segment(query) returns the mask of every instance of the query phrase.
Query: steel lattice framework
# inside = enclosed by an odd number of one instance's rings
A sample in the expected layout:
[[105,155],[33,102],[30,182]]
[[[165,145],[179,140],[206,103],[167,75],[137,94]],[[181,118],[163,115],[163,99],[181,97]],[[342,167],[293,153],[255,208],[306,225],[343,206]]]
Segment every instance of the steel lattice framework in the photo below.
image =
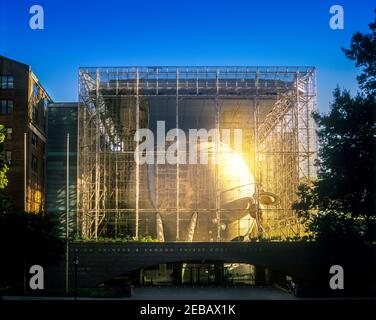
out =
[[[243,234],[248,236],[283,237],[301,234],[300,223],[290,206],[296,199],[297,186],[301,183],[310,181],[316,177],[315,161],[317,149],[315,124],[311,114],[316,110],[316,87],[315,68],[310,67],[102,67],[98,68],[79,68],[78,192],[77,225],[82,237],[95,238],[102,236],[135,236],[150,235],[164,241],[160,228],[173,229],[173,239],[180,241],[225,241],[237,233],[235,239],[244,240]],[[185,130],[193,124],[198,127],[204,123],[208,128],[241,128],[243,132],[243,159],[254,175],[254,190],[252,206],[254,214],[240,213],[237,207],[227,208],[223,205],[224,187],[232,183],[225,181],[217,166],[212,179],[202,167],[177,164],[151,167],[137,164],[134,160],[134,154],[137,144],[134,139],[138,128],[153,128],[155,121],[166,119],[167,127]],[[278,200],[271,204],[260,200],[269,194],[277,195]],[[215,146],[215,154],[221,151]],[[246,210],[251,210],[249,203]]]

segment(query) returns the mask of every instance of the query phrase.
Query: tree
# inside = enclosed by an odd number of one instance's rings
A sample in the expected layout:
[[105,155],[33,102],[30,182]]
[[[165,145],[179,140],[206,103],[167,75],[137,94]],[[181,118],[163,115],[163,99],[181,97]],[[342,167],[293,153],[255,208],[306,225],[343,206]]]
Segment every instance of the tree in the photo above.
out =
[[350,212],[355,216],[365,215],[372,217],[375,213],[375,202],[374,198],[375,184],[376,116],[376,99],[373,95],[364,96],[360,94],[353,98],[347,90],[342,92],[337,88],[334,92],[334,101],[328,115],[315,115],[316,121],[319,127],[318,137],[321,147],[317,164],[319,165],[318,179],[315,185],[319,209],[333,209],[345,212]]
[[375,178],[376,132],[376,40],[376,22],[370,24],[371,33],[365,35],[357,33],[353,36],[350,50],[343,49],[346,55],[356,61],[356,65],[364,67],[363,72],[358,78],[361,90],[353,98],[347,90],[342,91],[338,88],[333,92],[334,100],[328,114],[315,114],[314,118],[318,126],[318,136],[320,148],[317,162],[318,168],[318,178],[310,185],[300,185],[298,193],[300,201],[293,205],[298,214],[306,222],[308,229],[318,238],[332,239],[337,237],[342,239],[346,238],[354,240],[354,238],[374,240],[373,234],[374,230],[373,223],[376,217],[375,194],[376,182]]
[[358,80],[360,87],[364,90],[369,94],[376,94],[376,17],[375,21],[369,24],[369,28],[372,32],[368,34],[363,34],[359,32],[355,33],[352,38],[350,49],[342,49],[347,57],[352,60],[356,61],[356,67],[363,67],[363,73],[358,76]]
[[[6,174],[8,171],[8,167],[3,157],[1,157],[0,160],[0,189],[4,189],[7,185],[8,184],[8,180]],[[6,137],[6,130],[4,126],[2,125],[0,125],[0,153],[2,154],[4,151],[4,144]]]
[[[34,214],[22,212],[13,212],[10,199],[2,192],[8,186],[8,179],[6,175],[8,171],[8,167],[5,161],[4,157],[0,157],[0,250],[1,254],[0,273],[0,290],[2,286],[12,286],[18,287],[23,286],[23,280],[26,269],[35,264],[39,264],[43,266],[47,266],[58,260],[63,252],[64,244],[60,236],[61,233],[59,229],[60,223],[55,217],[44,214]],[[4,150],[4,144],[6,137],[6,132],[4,126],[0,125],[0,155]]]
[[24,273],[28,271],[31,266],[36,264],[41,265],[45,268],[59,260],[64,248],[64,242],[59,236],[59,223],[54,216],[43,214],[36,214],[20,212],[10,212],[0,215],[0,245],[2,257],[2,262],[0,265],[0,286],[9,286],[22,289]]
[[[0,215],[4,213],[9,211],[11,206],[9,198],[5,195],[3,191],[8,184],[8,182],[7,173],[9,169],[4,157],[5,156],[1,156],[0,159]],[[0,124],[0,155],[4,155],[4,145],[6,138],[6,130],[4,126]]]

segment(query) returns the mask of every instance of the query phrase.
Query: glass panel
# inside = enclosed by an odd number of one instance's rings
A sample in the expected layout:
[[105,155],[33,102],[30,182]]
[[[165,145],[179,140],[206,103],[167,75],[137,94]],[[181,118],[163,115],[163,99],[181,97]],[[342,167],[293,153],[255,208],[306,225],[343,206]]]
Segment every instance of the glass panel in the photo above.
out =
[[6,106],[7,102],[6,104],[6,100],[0,100],[1,110],[1,114],[5,114],[7,113],[6,110],[7,107]]
[[5,76],[1,76],[0,79],[0,87],[1,89],[5,89],[7,86],[7,77]]
[[10,129],[9,126],[6,130],[7,138],[6,136],[7,140],[12,140],[12,135],[13,131],[11,127]]
[[38,89],[38,88],[36,84],[34,84],[33,87],[33,95],[34,97],[38,97],[38,92],[39,94]]
[[11,74],[9,77],[8,75],[8,83],[7,87],[10,89],[12,89],[14,86],[14,78]]
[[13,102],[12,100],[8,100],[7,103],[7,113],[9,114],[13,113]]

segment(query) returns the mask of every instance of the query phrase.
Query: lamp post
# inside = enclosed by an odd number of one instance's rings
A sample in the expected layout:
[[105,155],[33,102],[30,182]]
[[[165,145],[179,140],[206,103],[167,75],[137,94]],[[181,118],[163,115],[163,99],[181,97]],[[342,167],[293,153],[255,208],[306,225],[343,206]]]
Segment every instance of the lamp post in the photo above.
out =
[[69,133],[67,133],[67,138],[66,143],[67,141],[66,158],[66,240],[66,271],[66,292],[68,295],[69,291],[69,264],[68,266],[69,260],[69,143],[70,145],[69,138]]
[[73,258],[74,268],[74,275],[75,279],[74,284],[75,300],[77,300],[77,292],[78,280],[77,267],[78,269],[79,260],[78,256],[76,256]]

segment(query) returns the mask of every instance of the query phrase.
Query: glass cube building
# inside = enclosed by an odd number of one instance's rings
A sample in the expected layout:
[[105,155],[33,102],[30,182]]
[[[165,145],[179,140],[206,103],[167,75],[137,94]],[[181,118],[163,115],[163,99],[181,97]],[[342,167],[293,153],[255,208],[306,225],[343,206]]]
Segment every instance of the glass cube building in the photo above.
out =
[[[304,231],[291,206],[296,199],[297,185],[316,178],[315,160],[317,151],[315,124],[312,115],[316,108],[316,80],[314,67],[136,67],[80,68],[79,72],[77,229],[82,238],[127,237],[154,239],[160,241],[247,241],[255,237],[286,237],[301,235]],[[196,142],[193,148],[191,137],[196,132]],[[142,158],[147,162],[135,161]]]

